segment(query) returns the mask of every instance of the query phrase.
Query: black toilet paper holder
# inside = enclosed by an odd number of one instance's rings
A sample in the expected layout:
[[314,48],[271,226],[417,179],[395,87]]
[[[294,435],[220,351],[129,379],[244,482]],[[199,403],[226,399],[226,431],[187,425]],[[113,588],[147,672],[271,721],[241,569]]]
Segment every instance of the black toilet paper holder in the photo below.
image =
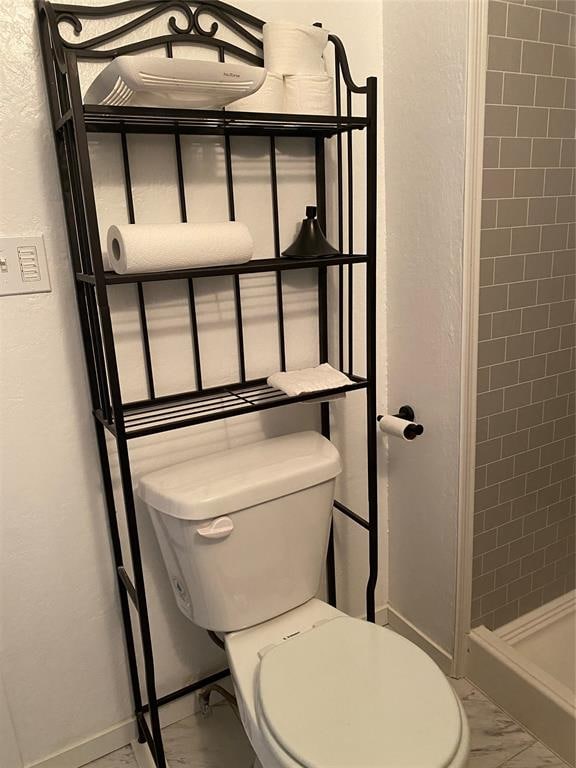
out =
[[[408,440],[412,440],[424,433],[424,426],[417,423],[410,423],[404,431],[404,437]],[[409,422],[415,422],[415,412],[411,405],[403,405],[394,416],[405,420]],[[377,419],[378,423],[382,419],[382,415],[378,415]]]

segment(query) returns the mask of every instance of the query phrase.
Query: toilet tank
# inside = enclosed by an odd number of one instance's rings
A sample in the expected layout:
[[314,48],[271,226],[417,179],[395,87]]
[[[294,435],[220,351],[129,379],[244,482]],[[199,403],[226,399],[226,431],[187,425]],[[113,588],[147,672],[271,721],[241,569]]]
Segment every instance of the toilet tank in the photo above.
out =
[[137,492],[148,507],[177,603],[182,612],[196,624],[207,629],[225,632],[242,629],[268,620],[310,600],[318,591],[327,545],[334,493],[335,479],[341,470],[340,455],[332,443],[316,432],[303,432],[268,440],[195,459],[150,473],[140,479]]

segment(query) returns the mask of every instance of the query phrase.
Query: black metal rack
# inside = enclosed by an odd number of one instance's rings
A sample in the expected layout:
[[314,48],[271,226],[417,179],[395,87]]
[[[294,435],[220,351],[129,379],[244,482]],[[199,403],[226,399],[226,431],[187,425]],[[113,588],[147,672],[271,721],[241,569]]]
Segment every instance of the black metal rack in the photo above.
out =
[[[82,103],[78,62],[110,60],[119,55],[161,48],[171,58],[176,45],[197,45],[214,49],[222,62],[229,55],[251,64],[263,66],[261,32],[264,21],[218,0],[130,0],[107,6],[88,7],[37,0],[39,31],[60,176],[111,539],[117,577],[139,741],[148,744],[156,768],[166,768],[158,707],[227,676],[226,669],[160,698],[157,694],[153,649],[130,464],[129,439],[321,398],[332,391],[291,397],[268,386],[265,379],[247,379],[240,275],[265,272],[275,274],[281,369],[286,369],[286,347],[282,274],[289,270],[313,270],[317,275],[319,334],[318,362],[329,361],[329,305],[334,293],[337,334],[333,363],[348,374],[352,383],[338,391],[363,390],[366,402],[368,519],[362,517],[337,500],[333,507],[368,531],[369,573],[366,594],[367,620],[375,621],[375,590],[378,572],[378,522],[376,418],[376,203],[377,107],[375,77],[360,87],[353,82],[342,42],[331,34],[329,39],[334,49],[336,116],[270,114],[196,110],[87,106]],[[122,275],[104,271],[88,141],[88,133],[112,132],[120,136],[129,221],[135,222],[128,135],[148,133],[173,135],[181,222],[188,221],[181,139],[186,134],[224,136],[227,196],[230,220],[236,219],[231,136],[267,136],[269,144],[274,258],[254,260],[246,264],[140,274]],[[326,140],[336,137],[336,231],[341,255],[304,261],[280,257],[278,186],[276,137],[311,137],[314,141],[318,219],[325,232],[327,223]],[[187,285],[196,389],[168,396],[157,396],[148,330],[144,282],[182,279]],[[232,276],[240,380],[218,387],[204,386],[195,296],[197,278]],[[139,401],[125,402],[121,391],[116,348],[107,286],[127,282],[137,286],[139,315],[148,397]],[[360,132],[365,141],[365,254],[355,254],[353,132]],[[354,371],[354,266],[365,268],[365,375]],[[117,451],[128,536],[132,577],[128,573],[118,526],[106,432],[112,433]],[[167,19],[168,33],[118,45],[114,42],[169,13],[178,13],[182,27],[174,15]],[[83,39],[83,21],[127,16],[131,18],[96,36]],[[142,698],[130,604],[134,605],[142,646],[146,700]],[[331,530],[327,561],[328,600],[336,604],[334,538]],[[322,434],[330,437],[330,404],[319,403]],[[244,48],[217,37],[220,24],[244,42]],[[353,95],[363,98],[363,116],[353,115]],[[328,270],[335,270],[336,290],[329,290]],[[74,35],[61,34],[64,26]]]

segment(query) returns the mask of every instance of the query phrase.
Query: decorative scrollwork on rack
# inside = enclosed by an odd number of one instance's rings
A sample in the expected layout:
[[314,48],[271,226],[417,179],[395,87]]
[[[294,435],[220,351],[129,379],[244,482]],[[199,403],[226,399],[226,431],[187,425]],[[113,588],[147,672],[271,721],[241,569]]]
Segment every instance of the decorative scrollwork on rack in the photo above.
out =
[[[263,26],[263,21],[220,0],[127,0],[107,6],[89,7],[78,5],[62,5],[41,0],[40,13],[46,14],[50,31],[53,51],[61,71],[66,71],[65,50],[74,50],[80,52],[83,58],[90,59],[114,58],[119,55],[148,49],[170,42],[187,43],[207,45],[225,50],[251,63],[262,64],[262,39],[250,32],[247,26],[259,32]],[[80,37],[83,30],[83,20],[120,16],[140,10],[144,11],[138,17],[123,23],[108,31],[78,42],[67,39],[61,32],[62,25],[67,24],[71,26],[75,37]],[[110,48],[101,49],[103,45],[119,39],[137,29],[170,12],[179,12],[185,20],[182,26],[173,14],[167,20],[168,34]],[[216,38],[220,23],[247,43],[254,50],[246,50],[226,41]],[[203,14],[213,18],[209,28],[203,27],[200,18]]]

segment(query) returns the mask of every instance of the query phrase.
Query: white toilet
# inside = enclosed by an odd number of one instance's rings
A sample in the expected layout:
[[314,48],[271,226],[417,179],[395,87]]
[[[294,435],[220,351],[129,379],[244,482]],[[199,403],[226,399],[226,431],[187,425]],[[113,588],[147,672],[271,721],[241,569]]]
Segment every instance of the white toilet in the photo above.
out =
[[342,468],[336,447],[316,432],[305,432],[269,440],[197,459],[148,474],[139,481],[138,493],[149,508],[177,602],[184,614],[195,624],[223,634],[242,721],[262,768],[464,768],[469,753],[469,730],[461,704],[441,671],[423,651],[391,630],[352,618],[316,598],[326,551],[336,479]]

